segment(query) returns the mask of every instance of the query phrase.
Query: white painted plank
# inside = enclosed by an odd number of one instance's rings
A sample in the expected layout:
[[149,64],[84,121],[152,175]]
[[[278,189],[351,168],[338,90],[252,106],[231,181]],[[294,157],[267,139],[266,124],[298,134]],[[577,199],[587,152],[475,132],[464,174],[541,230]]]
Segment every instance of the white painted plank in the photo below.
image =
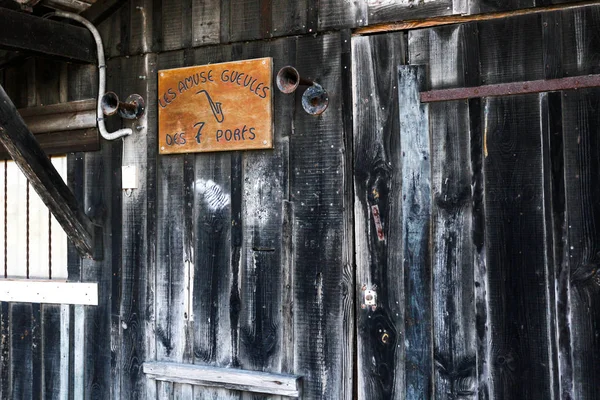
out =
[[27,180],[14,162],[10,161],[7,164],[7,191],[5,195],[7,196],[7,216],[6,221],[7,233],[7,272],[9,277],[26,277],[26,229],[27,225],[26,216],[26,190]]
[[[52,274],[52,279],[67,279],[68,275],[67,266],[67,257],[68,241],[67,236],[63,229],[53,215],[51,218],[51,227],[52,231],[51,240],[51,252]],[[66,181],[67,175],[67,157],[52,157],[51,159],[52,163],[62,178]]]
[[30,267],[29,278],[38,279],[49,279],[49,211],[31,184],[29,184],[29,247]]
[[98,291],[96,283],[79,283],[54,281],[28,280],[24,279],[22,280],[0,280],[0,301],[15,302],[38,303],[65,304],[98,305]]
[[143,364],[143,371],[152,379],[163,381],[224,388],[249,392],[263,393],[294,397],[298,397],[300,393],[300,377],[296,376],[235,369],[204,366],[193,364],[183,364],[163,362],[148,362]]

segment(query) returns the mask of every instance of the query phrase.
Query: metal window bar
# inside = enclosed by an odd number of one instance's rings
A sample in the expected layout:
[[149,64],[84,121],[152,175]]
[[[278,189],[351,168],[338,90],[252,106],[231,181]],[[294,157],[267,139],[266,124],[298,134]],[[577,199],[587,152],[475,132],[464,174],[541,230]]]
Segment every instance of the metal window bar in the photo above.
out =
[[[3,209],[0,213],[0,222],[4,227],[4,238],[0,242],[0,254],[4,254],[0,259],[4,273],[4,278],[15,279],[67,279],[67,237],[61,226],[52,215],[14,162],[6,161],[0,164],[0,190],[4,190],[4,202],[0,201],[0,205]],[[66,157],[52,157],[52,162],[63,178],[66,178]]]

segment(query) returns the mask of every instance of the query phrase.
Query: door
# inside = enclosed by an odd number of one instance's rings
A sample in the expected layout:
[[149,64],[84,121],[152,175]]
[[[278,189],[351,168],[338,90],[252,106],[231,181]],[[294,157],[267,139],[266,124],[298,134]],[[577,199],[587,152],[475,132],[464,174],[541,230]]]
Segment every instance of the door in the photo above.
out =
[[420,102],[419,91],[567,77],[598,72],[597,55],[600,48],[598,7],[593,7],[416,30],[353,38],[354,164],[356,266],[358,399],[453,399],[480,398],[513,399],[598,398],[600,390],[593,382],[600,378],[600,332],[597,228],[600,216],[597,200],[600,180],[598,164],[600,88],[448,101],[428,104]]

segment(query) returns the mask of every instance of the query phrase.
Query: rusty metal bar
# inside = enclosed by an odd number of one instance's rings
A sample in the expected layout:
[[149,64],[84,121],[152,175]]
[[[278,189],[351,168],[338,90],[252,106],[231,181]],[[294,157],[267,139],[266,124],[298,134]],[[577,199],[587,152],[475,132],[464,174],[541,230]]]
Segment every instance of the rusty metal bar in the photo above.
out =
[[600,87],[600,74],[545,80],[541,80],[495,84],[473,87],[467,87],[435,90],[422,92],[420,94],[420,100],[424,103],[467,99],[471,98],[492,97],[515,95],[557,91],[564,90],[572,90],[595,87]]

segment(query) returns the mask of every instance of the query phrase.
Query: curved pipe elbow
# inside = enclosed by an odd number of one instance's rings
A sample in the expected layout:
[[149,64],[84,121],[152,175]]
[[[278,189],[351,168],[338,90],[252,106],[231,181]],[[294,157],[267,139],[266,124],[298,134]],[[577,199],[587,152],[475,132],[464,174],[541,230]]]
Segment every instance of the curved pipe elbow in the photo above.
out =
[[106,130],[101,103],[103,97],[105,93],[106,76],[105,67],[105,60],[102,40],[98,31],[91,22],[77,14],[63,11],[55,11],[46,17],[55,16],[70,19],[78,22],[85,26],[91,33],[95,40],[97,53],[99,74],[99,86],[97,102],[97,121],[100,134],[105,140],[114,140],[122,137],[131,135],[133,133],[132,129],[126,128],[110,133]]

